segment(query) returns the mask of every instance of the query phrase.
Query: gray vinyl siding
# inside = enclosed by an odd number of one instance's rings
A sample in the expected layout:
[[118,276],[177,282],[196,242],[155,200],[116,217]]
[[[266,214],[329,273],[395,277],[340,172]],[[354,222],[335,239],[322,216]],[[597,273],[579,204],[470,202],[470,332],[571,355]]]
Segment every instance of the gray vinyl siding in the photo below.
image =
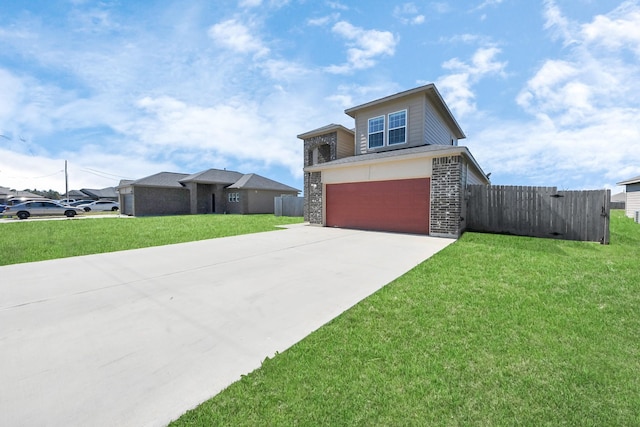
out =
[[[372,152],[415,146],[424,145],[424,124],[426,97],[422,94],[397,100],[395,102],[387,103],[381,106],[377,106],[358,112],[356,119],[355,137],[356,139],[356,155],[364,154]],[[388,146],[387,141],[389,128],[388,123],[388,114],[400,111],[407,110],[407,129],[406,133],[407,143]],[[374,149],[368,149],[368,120],[380,116],[385,116],[385,129],[384,146]]]
[[625,209],[626,215],[631,218],[634,218],[634,211],[640,211],[640,183],[632,184],[626,185],[626,205]]
[[483,179],[475,169],[476,168],[471,168],[467,166],[468,172],[467,170],[467,175],[466,184],[469,185],[484,185],[487,183],[486,179]]
[[424,125],[424,131],[426,143],[432,145],[452,145],[451,140],[454,141],[453,145],[457,145],[457,138],[454,136],[436,110],[427,102],[426,103]]
[[355,148],[354,139],[353,135],[347,133],[343,131],[337,131],[337,148],[336,159],[339,159],[352,156],[354,155]]

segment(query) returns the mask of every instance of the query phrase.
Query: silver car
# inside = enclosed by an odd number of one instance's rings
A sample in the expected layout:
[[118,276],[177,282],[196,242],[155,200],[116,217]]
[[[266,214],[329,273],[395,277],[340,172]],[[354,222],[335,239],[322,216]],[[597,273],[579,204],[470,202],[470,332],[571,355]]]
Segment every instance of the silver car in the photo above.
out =
[[81,209],[65,206],[52,201],[30,201],[12,206],[7,206],[2,213],[5,217],[7,215],[16,216],[20,219],[26,219],[32,216],[47,216],[64,215],[68,217],[72,217],[83,212]]

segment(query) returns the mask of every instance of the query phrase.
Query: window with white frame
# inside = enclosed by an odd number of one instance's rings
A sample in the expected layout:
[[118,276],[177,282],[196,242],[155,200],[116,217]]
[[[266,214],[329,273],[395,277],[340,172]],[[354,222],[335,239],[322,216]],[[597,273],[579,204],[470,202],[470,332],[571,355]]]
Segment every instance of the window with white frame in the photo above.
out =
[[384,144],[384,128],[385,116],[379,116],[368,120],[368,147],[373,148],[382,147]]
[[400,144],[406,142],[406,120],[407,110],[402,110],[404,111],[395,112],[388,115],[388,145]]
[[240,199],[239,194],[240,193],[228,193],[228,201],[231,202],[239,202]]

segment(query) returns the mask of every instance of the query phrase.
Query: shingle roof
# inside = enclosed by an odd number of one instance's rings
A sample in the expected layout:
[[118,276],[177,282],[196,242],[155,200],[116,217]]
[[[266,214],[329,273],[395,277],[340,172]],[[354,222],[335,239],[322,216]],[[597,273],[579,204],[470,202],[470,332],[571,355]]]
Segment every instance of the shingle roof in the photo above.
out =
[[638,183],[640,182],[640,176],[635,176],[637,177],[634,177],[624,181],[618,182],[617,185],[624,185]]
[[353,130],[348,129],[342,125],[332,123],[328,125],[306,132],[302,134],[297,135],[297,138],[301,139],[305,139],[314,136],[323,134],[328,132],[335,131],[340,129],[349,133],[354,134]]
[[114,187],[108,187],[103,189],[81,189],[80,191],[94,198],[117,198],[118,194]]
[[270,190],[288,192],[299,192],[301,191],[294,188],[278,182],[253,173],[244,175],[236,182],[228,187],[226,188],[237,189]]
[[163,172],[133,181],[121,181],[120,187],[131,185],[185,188],[183,184],[188,182],[192,182],[210,184],[224,184],[227,188],[244,189],[269,190],[287,192],[301,192],[299,190],[256,174],[242,174],[238,172],[215,169],[209,169],[207,170],[193,174],[186,174],[167,172]]
[[208,184],[232,184],[239,180],[243,175],[242,173],[231,171],[216,169],[209,169],[204,171],[189,175],[179,180],[181,183],[194,182]]
[[171,187],[184,188],[179,181],[184,178],[190,175],[187,174],[168,172],[161,172],[156,174],[139,179],[129,183],[129,185],[151,186],[164,187]]
[[321,167],[331,165],[336,165],[363,162],[369,160],[374,160],[415,154],[431,152],[448,151],[460,151],[461,148],[467,148],[462,146],[440,145],[423,145],[421,146],[398,149],[380,152],[376,152],[354,156],[347,157],[324,163],[314,165],[311,167]]
[[305,167],[304,170],[312,172],[330,168],[336,166],[354,164],[361,162],[376,162],[383,159],[391,159],[398,157],[418,156],[423,155],[427,156],[431,155],[464,154],[476,168],[481,175],[486,175],[466,146],[436,145],[425,145],[409,148],[396,149],[388,151],[371,153],[347,157],[328,162],[313,165]]

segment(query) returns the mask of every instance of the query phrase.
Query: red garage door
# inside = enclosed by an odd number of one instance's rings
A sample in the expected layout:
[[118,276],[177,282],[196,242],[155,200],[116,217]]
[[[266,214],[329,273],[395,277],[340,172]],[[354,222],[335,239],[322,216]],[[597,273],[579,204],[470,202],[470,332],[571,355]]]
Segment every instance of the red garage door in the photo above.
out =
[[429,210],[430,182],[429,178],[418,179],[332,184],[326,185],[326,225],[345,228],[425,234],[429,233]]

